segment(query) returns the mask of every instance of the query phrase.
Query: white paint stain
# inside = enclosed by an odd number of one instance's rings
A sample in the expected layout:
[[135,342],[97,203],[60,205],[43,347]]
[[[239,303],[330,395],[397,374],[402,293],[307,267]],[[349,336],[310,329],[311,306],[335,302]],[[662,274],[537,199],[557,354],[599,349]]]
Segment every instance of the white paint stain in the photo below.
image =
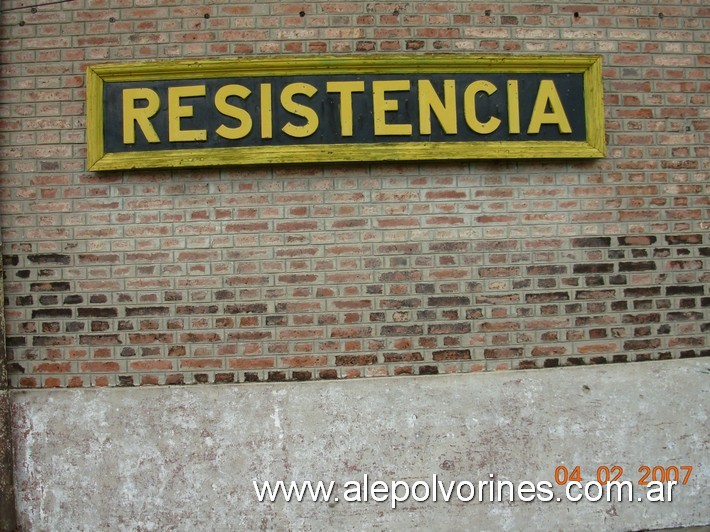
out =
[[415,426],[417,418],[416,414],[411,414],[407,419],[407,423],[409,428],[413,428]]
[[[283,440],[284,435],[280,417],[279,405],[278,402],[274,402],[274,412],[270,416],[274,421],[274,426],[278,433],[279,439]],[[279,390],[274,392],[274,395],[285,395],[285,390]]]

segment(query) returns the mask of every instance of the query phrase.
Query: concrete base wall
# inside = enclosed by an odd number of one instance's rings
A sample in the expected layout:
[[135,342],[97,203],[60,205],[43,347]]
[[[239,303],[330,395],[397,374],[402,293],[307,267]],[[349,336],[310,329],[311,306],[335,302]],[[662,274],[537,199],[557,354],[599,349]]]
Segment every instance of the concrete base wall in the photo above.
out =
[[[109,529],[325,529],[405,529],[419,525],[436,530],[464,527],[474,529],[587,529],[626,530],[710,524],[708,449],[708,360],[694,360],[420,378],[360,379],[356,381],[119,389],[12,391],[16,460],[15,478],[20,522],[26,530]],[[561,487],[554,487],[562,502],[401,502],[394,511],[388,502],[258,502],[252,480],[336,480],[340,496],[351,479],[429,481],[435,473],[447,486],[450,481],[509,480],[554,481],[556,466],[580,466],[584,480],[595,480],[598,466],[622,465],[625,479],[634,482],[634,499],[647,491],[639,487],[640,467],[693,465],[689,483],[674,487],[672,502],[568,502]]]

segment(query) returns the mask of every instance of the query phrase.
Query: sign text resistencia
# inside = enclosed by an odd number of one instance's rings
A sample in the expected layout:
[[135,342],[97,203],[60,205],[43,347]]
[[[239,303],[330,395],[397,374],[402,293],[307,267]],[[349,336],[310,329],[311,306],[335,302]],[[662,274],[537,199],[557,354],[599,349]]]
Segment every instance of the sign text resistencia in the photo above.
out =
[[516,139],[521,140],[583,140],[585,136],[582,75],[530,75],[524,76],[431,76],[411,78],[394,77],[361,79],[322,76],[284,77],[268,82],[258,78],[193,81],[112,84],[105,94],[105,108],[112,110],[111,115],[120,119],[120,127],[110,123],[103,125],[107,146],[112,151],[158,150],[186,146],[225,147],[306,143],[311,144],[392,142],[405,140],[437,142]]

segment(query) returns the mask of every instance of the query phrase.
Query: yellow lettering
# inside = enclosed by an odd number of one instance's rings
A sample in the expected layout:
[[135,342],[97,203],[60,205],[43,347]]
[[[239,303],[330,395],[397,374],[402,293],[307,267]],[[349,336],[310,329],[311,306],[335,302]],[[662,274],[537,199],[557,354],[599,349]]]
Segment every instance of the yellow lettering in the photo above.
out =
[[273,136],[272,113],[272,89],[270,84],[260,84],[260,93],[261,109],[260,113],[261,123],[261,139],[271,139]]
[[[540,128],[542,124],[557,124],[560,133],[571,133],[572,131],[555,86],[553,80],[541,80],[535,103],[533,109],[528,130],[528,134],[536,134],[540,132]],[[550,110],[548,113],[548,105]]]
[[373,108],[374,132],[376,136],[385,135],[412,135],[412,124],[389,124],[385,122],[386,112],[391,111],[397,111],[399,104],[398,100],[386,99],[386,92],[403,91],[410,91],[410,80],[381,80],[372,82],[373,94]]
[[233,84],[220,87],[215,96],[215,106],[219,112],[228,117],[233,118],[239,121],[238,127],[228,127],[222,124],[216,129],[216,133],[220,136],[227,139],[234,140],[243,138],[251,132],[253,125],[251,116],[246,110],[228,103],[227,99],[232,96],[245,99],[252,93],[249,89],[240,85]]
[[169,138],[170,142],[185,141],[189,142],[194,141],[205,141],[207,137],[207,131],[203,129],[199,130],[185,130],[181,129],[181,119],[195,116],[193,106],[189,105],[181,105],[181,98],[192,97],[205,96],[206,92],[205,85],[192,85],[194,86],[168,87],[168,120]]
[[352,94],[355,92],[364,92],[365,85],[363,81],[344,81],[342,82],[327,82],[326,89],[328,93],[340,93],[340,110],[341,132],[342,136],[353,136],[353,111]]
[[518,80],[509,80],[507,83],[508,111],[508,128],[510,134],[520,134],[519,100],[519,95]]
[[444,80],[444,102],[441,101],[432,84],[429,80],[418,80],[419,104],[419,126],[420,134],[425,135],[431,135],[431,111],[433,111],[445,133],[450,135],[457,133],[455,82],[454,80]]
[[317,129],[319,122],[319,118],[315,111],[311,108],[293,101],[292,97],[298,94],[303,94],[310,98],[318,91],[315,87],[306,83],[293,83],[286,86],[281,94],[281,104],[285,110],[296,115],[306,119],[306,124],[301,126],[297,126],[290,122],[286,123],[282,129],[283,132],[290,136],[300,138],[306,137],[312,135]]
[[[159,111],[160,105],[160,100],[158,95],[154,90],[147,88],[135,88],[131,89],[124,89],[122,94],[123,104],[123,144],[132,144],[136,143],[135,124],[139,127],[146,139],[150,143],[160,143],[159,138],[150,120]],[[147,106],[143,107],[136,107],[136,100],[147,100]]]
[[467,124],[472,131],[482,134],[490,134],[498,128],[501,122],[499,118],[492,116],[487,122],[482,122],[477,118],[475,103],[476,96],[479,92],[483,92],[489,95],[495,93],[497,89],[491,82],[484,80],[479,80],[470,84],[466,89],[464,95],[464,115]]

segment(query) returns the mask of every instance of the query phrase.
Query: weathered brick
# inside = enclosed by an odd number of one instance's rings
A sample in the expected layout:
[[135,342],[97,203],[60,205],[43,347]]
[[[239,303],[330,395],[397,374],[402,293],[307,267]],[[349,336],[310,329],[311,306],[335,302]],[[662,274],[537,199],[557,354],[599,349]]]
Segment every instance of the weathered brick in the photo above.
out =
[[573,247],[584,248],[590,248],[609,247],[611,244],[611,237],[585,237],[583,238],[573,238],[571,242]]
[[70,345],[74,343],[74,338],[70,336],[32,336],[32,345],[37,347],[38,346],[46,347],[55,346],[65,346]]
[[120,371],[121,367],[119,363],[114,361],[86,361],[80,363],[80,368],[82,372],[89,372],[112,373]]
[[31,254],[27,256],[28,262],[39,265],[53,264],[58,265],[69,265],[72,259],[71,255],[65,254],[51,253],[53,254]]
[[583,264],[575,264],[573,267],[573,273],[578,274],[601,273],[610,273],[614,271],[614,264],[608,263],[587,263]]
[[429,306],[440,307],[444,307],[465,306],[470,304],[470,297],[466,296],[436,296],[428,298],[427,303]]
[[703,243],[702,234],[681,234],[679,235],[666,235],[665,240],[668,245],[695,245]]
[[372,327],[362,326],[364,327],[334,327],[331,331],[330,337],[335,338],[357,338],[370,337],[372,334]]
[[597,300],[612,299],[616,297],[616,291],[612,289],[610,290],[577,290],[575,293],[575,299],[580,300]]
[[540,265],[538,266],[530,266],[526,268],[527,274],[534,276],[544,276],[548,275],[552,276],[557,275],[563,275],[567,273],[568,267],[564,265]]
[[471,358],[471,351],[468,349],[449,349],[443,350],[433,351],[432,355],[434,361],[459,360],[467,360]]
[[30,285],[30,290],[33,292],[45,292],[64,291],[68,291],[72,288],[69,282],[61,281],[56,281],[54,282],[32,283]]
[[553,302],[566,301],[570,299],[570,296],[568,292],[552,292],[548,293],[533,294],[533,293],[526,294],[525,298],[527,303],[548,303]]
[[705,287],[702,285],[678,285],[674,286],[668,286],[664,289],[667,296],[689,295],[700,296],[705,295]]
[[80,318],[112,318],[118,316],[118,309],[110,307],[87,307],[83,308],[79,308],[77,316]]
[[653,261],[638,261],[636,262],[623,262],[619,263],[619,271],[622,272],[647,271],[656,271],[656,263]]
[[427,329],[427,334],[433,335],[444,334],[465,334],[471,332],[471,324],[466,322],[461,323],[437,324],[429,325]]
[[380,334],[384,336],[404,336],[419,335],[423,334],[423,325],[389,325],[387,326],[382,326],[380,329]]
[[519,357],[523,356],[523,348],[513,347],[506,348],[490,348],[484,349],[484,357],[487,359],[499,359]]
[[661,343],[660,339],[649,339],[645,340],[629,340],[624,342],[624,350],[641,350],[656,349],[660,347]]
[[370,354],[368,355],[339,355],[335,357],[336,366],[359,366],[377,364],[377,355]]
[[146,307],[127,307],[125,310],[125,314],[127,317],[148,316],[167,316],[170,312],[170,308],[166,306],[150,306]]
[[102,346],[119,345],[122,343],[120,338],[118,334],[105,334],[101,335],[79,335],[79,344],[81,345]]
[[406,351],[404,352],[398,352],[384,353],[383,358],[384,362],[389,363],[416,362],[424,360],[424,358],[421,352],[410,352]]
[[72,366],[70,362],[42,362],[33,364],[32,369],[32,373],[67,373],[72,370]]
[[225,306],[225,312],[232,314],[253,313],[267,313],[267,305],[263,303],[249,303],[247,304],[230,304]]
[[32,319],[53,318],[71,318],[73,314],[72,309],[68,308],[47,308],[43,309],[37,309],[32,311]]
[[647,246],[652,245],[657,242],[657,237],[652,235],[648,236],[642,235],[629,235],[631,236],[618,237],[619,244],[623,246]]
[[[32,13],[33,24],[11,26],[3,45],[3,115],[0,124],[7,347],[25,374],[13,382],[22,387],[118,386],[326,379],[547,367],[702,356],[708,328],[703,312],[710,304],[707,291],[706,164],[710,131],[703,114],[709,88],[703,70],[710,62],[700,43],[708,8],[684,6],[438,3],[381,3],[173,5],[74,6],[71,2]],[[594,52],[603,55],[608,158],[577,163],[520,161],[330,164],[169,171],[97,173],[85,171],[84,76],[80,74],[86,63],[107,60],[374,52],[374,51],[545,53],[556,51]],[[488,360],[462,363],[475,355]],[[90,360],[108,366],[81,366]]]

